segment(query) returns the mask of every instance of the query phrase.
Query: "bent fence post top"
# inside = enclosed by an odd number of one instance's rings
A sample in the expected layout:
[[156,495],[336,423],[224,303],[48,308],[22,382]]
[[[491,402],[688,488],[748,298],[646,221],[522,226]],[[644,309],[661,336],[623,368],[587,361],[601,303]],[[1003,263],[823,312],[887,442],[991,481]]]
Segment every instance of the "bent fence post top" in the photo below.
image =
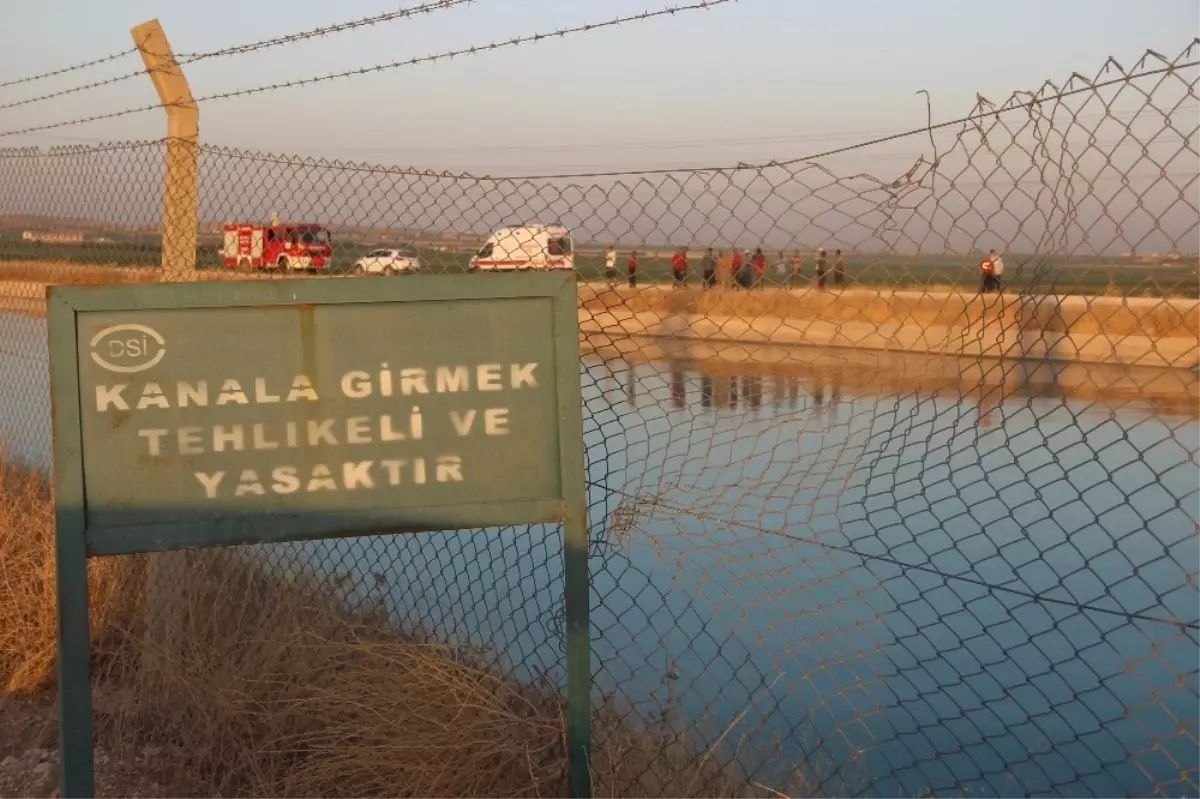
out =
[[165,280],[196,280],[197,219],[198,205],[199,107],[193,97],[189,84],[157,19],[153,19],[131,28],[131,34],[166,114],[167,121],[162,224],[162,267]]

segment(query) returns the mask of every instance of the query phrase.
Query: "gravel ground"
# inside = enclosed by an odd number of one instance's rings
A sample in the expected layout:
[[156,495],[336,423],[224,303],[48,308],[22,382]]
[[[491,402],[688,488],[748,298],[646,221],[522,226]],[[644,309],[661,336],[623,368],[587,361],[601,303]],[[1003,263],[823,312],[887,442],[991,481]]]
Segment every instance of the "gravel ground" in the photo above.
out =
[[[42,799],[59,796],[58,775],[57,725],[52,701],[45,698],[0,696],[0,798],[31,797]],[[98,797],[163,797],[195,793],[180,788],[177,782],[167,778],[166,774],[182,772],[182,753],[147,744],[141,750],[112,753],[98,746],[95,751],[96,793]]]

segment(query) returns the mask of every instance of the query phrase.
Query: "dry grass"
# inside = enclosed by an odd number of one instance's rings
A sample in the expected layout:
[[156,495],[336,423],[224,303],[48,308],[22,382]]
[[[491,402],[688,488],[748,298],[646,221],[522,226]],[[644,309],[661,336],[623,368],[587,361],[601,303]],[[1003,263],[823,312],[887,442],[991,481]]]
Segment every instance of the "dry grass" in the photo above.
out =
[[[0,456],[0,685],[6,693],[32,693],[53,683],[56,645],[53,533],[53,514],[48,487],[42,475],[6,465]],[[92,629],[97,636],[109,628],[118,614],[129,613],[138,571],[132,564],[106,560],[93,560],[89,565],[89,577],[92,600]]]
[[84,265],[67,262],[37,261],[0,262],[0,281],[22,281],[44,283],[82,285],[96,285],[118,283],[139,283],[156,282],[159,278],[159,270],[145,268],[123,267],[114,264]]
[[[369,615],[353,617],[313,584],[267,577],[243,551],[211,550],[154,556],[93,560],[91,577],[97,733],[101,743],[117,751],[153,745],[185,753],[175,785],[193,785],[200,795],[289,796],[553,796],[566,794],[563,706],[558,691],[549,686],[521,685],[494,672],[460,650],[403,638]],[[50,497],[41,476],[5,468],[0,515],[0,680],[9,692],[50,687],[54,661],[54,591]],[[771,793],[746,781],[720,751],[703,752],[690,747],[679,732],[624,724],[620,708],[609,704],[594,713],[593,775],[595,795],[745,796]],[[145,616],[147,583],[165,577],[175,600],[170,619]]]

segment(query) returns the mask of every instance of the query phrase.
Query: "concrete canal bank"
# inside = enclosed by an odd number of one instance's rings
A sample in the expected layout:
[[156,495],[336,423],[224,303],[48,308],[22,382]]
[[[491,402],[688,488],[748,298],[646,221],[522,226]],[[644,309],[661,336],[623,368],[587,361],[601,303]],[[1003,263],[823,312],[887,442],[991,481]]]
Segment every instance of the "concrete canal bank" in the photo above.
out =
[[[579,286],[579,318],[582,332],[596,348],[614,345],[619,338],[666,339],[677,343],[659,345],[666,355],[698,343],[802,347],[979,358],[1193,369],[1200,363],[1200,301],[1169,298],[1050,295],[985,295],[856,289],[835,292],[768,290],[749,292],[682,290],[656,286],[634,289],[585,282]],[[0,311],[37,315],[45,314],[45,281],[0,281]],[[485,276],[478,279],[499,279],[503,276]]]
[[634,290],[585,284],[580,287],[580,323],[584,334],[614,339],[635,336],[690,342],[816,347],[950,356],[1194,369],[1200,359],[1200,301],[1164,298],[1124,298],[1048,295],[979,295],[906,291],[848,290],[840,292],[797,291],[727,292],[677,291],[655,287]]

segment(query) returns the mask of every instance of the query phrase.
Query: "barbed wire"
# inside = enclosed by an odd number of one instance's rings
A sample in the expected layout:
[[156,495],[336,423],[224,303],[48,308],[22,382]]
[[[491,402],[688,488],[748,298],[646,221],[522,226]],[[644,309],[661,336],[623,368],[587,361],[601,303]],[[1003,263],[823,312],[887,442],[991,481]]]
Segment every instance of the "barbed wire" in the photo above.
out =
[[657,10],[617,17],[610,20],[515,37],[508,40],[400,60],[273,84],[268,84],[225,92],[219,92],[197,98],[197,102],[242,97],[265,92],[311,85],[354,76],[370,74],[397,68],[452,59],[459,56],[478,54],[569,35],[588,32],[685,12],[706,9],[737,0],[700,0],[691,4],[672,6]]
[[[1007,103],[1002,107],[989,111],[976,113],[924,127],[907,130],[855,144],[798,157],[757,163],[740,162],[734,165],[663,167],[659,168],[537,174],[520,174],[496,176],[473,174],[467,171],[449,170],[427,170],[404,167],[390,168],[364,164],[343,164],[320,161],[321,165],[336,169],[380,171],[429,176],[460,178],[488,178],[508,180],[544,180],[661,175],[684,172],[699,173],[707,172],[756,171],[774,167],[785,167],[803,163],[811,163],[824,158],[867,148],[880,144],[923,134],[931,131],[963,125],[989,118],[999,118],[1006,113],[1032,108],[1042,104],[1107,87],[1175,71],[1179,69],[1200,66],[1200,61],[1193,61],[1152,70],[1127,74],[1121,77],[1064,90],[1018,103]],[[267,162],[285,165],[301,165],[309,163],[308,159],[247,154],[241,157],[253,159],[261,157]],[[1190,52],[1191,45],[1183,53]]]
[[33,82],[104,64],[137,52],[137,48],[130,48],[99,58],[58,69],[22,78],[0,82],[0,89]]
[[[1152,55],[1167,65],[1158,69],[1127,73],[1113,58],[1106,61],[1097,78],[1114,65],[1122,75],[1107,81],[1090,80],[1074,72],[1067,84],[1077,80],[1084,85],[1047,95],[1038,94],[1054,84],[1048,82],[1036,93],[1015,92],[1003,106],[935,124],[900,132],[814,154],[783,160],[740,164],[735,168],[754,170],[815,160],[950,127],[976,122],[1018,109],[1031,109],[1045,103],[1106,87],[1200,65],[1197,61],[1180,63],[1171,61],[1149,49],[1136,64],[1143,65]],[[681,5],[545,33],[537,33],[500,42],[322,75],[304,79],[217,93],[195,98],[196,102],[234,98],[372,73],[510,47],[554,37],[584,32],[691,10],[706,9],[732,0],[701,0],[690,5]],[[631,171],[603,171],[507,176],[516,179],[561,179],[663,174],[680,171],[723,171],[730,167],[718,166],[656,168]],[[78,119],[0,132],[0,137],[16,136],[146,112],[163,106],[157,103]],[[1200,42],[1197,36],[1176,58],[1187,57]],[[1028,95],[1032,99],[1014,102],[1020,95]]]
[[[689,11],[706,9],[737,0],[698,0],[688,5],[678,5],[615,18],[611,20],[515,37],[509,40],[464,48],[428,55],[320,75],[302,79],[215,93],[194,99],[195,102],[236,98],[272,91],[316,84],[344,78],[375,73],[397,68],[452,59],[456,57],[498,50],[558,37],[604,29],[632,22],[642,21]],[[0,132],[0,137],[8,137],[117,118],[163,107],[161,102],[92,116]]]
[[[238,55],[318,37],[383,23],[394,20],[447,9],[478,0],[434,0],[420,5],[350,21],[293,33],[282,36],[205,52],[174,54],[175,62],[181,66],[208,59]],[[0,105],[0,110],[17,108],[111,85],[150,74],[158,70],[143,68],[116,76]],[[143,48],[134,48],[131,52],[138,52]]]
[[76,86],[17,101],[0,104],[0,110],[11,109],[38,103],[115,84],[148,74],[150,70],[140,69],[135,71],[81,85]]
[[[934,124],[902,131],[841,147],[792,158],[754,163],[741,162],[734,165],[699,166],[687,165],[641,169],[551,173],[545,174],[477,175],[465,170],[437,170],[406,167],[383,167],[365,164],[329,162],[322,159],[311,162],[337,169],[350,170],[384,171],[401,174],[459,178],[490,178],[508,180],[542,180],[660,175],[684,172],[760,171],[772,167],[784,167],[809,162],[939,130],[966,125],[1020,110],[1029,110],[1047,103],[1113,86],[1189,68],[1200,66],[1200,61],[1170,62],[1159,68],[1128,73],[1104,81],[1098,80],[1109,64],[1091,81],[1075,72],[1066,87],[1051,94],[1034,94],[1016,91],[1002,106]],[[277,164],[298,165],[309,163],[308,159],[271,156],[249,153],[240,157]],[[257,87],[253,89],[201,97],[198,101],[218,99],[263,91],[274,87]],[[1182,50],[1178,58],[1186,58],[1200,42],[1199,37]],[[1147,57],[1154,56],[1167,61],[1153,51],[1148,51],[1137,64],[1144,64]],[[1121,118],[1106,112],[1102,119]],[[303,85],[304,80],[283,86]],[[340,77],[356,73],[352,71],[336,75]],[[328,80],[335,76],[324,76],[316,80]],[[1071,87],[1071,81],[1084,83]],[[1047,82],[1041,91],[1054,84]],[[447,57],[443,54],[429,59]],[[1172,112],[1183,106],[1181,102]]]
[[434,0],[419,5],[307,30],[250,43],[228,47],[208,52],[177,54],[181,65],[188,64],[207,59],[248,53],[310,39],[376,25],[387,22],[445,10],[461,5],[477,2],[477,0]]

